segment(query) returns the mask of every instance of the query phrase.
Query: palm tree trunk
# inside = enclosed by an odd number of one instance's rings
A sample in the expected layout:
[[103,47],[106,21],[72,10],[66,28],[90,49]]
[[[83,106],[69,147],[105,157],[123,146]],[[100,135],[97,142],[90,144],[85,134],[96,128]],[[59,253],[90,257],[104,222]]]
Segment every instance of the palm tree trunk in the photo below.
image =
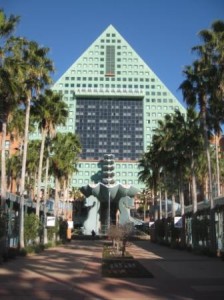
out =
[[[6,132],[6,124],[4,121],[2,124],[2,142],[1,161],[1,192],[0,196],[1,208],[0,212],[5,213],[6,209],[6,169],[5,150]],[[5,230],[2,240],[4,244],[4,250],[2,251],[7,251],[8,245],[8,235],[6,231]],[[0,241],[1,243],[1,238]],[[1,214],[0,215],[1,217]]]
[[[59,188],[59,180],[57,176],[55,178],[55,190],[54,205],[54,215],[56,220],[56,224],[58,224],[59,210],[59,194],[58,196]],[[55,233],[54,236],[54,241],[56,242],[58,237],[57,233]]]
[[210,206],[212,210],[214,208],[214,204],[212,192],[212,179],[211,164],[211,160],[209,148],[206,149],[206,153],[208,164],[208,187],[209,185],[208,194],[208,199],[210,202]]
[[37,186],[36,188],[37,184],[37,173],[35,170],[34,177],[34,190],[33,191],[35,200],[36,202],[37,190]]
[[197,211],[197,192],[196,183],[195,168],[195,164],[193,156],[193,152],[192,154],[191,169],[191,176],[192,192],[192,201],[193,213],[194,215]]
[[66,179],[64,179],[63,186],[63,219],[65,219],[66,221],[67,215],[67,188]]
[[154,192],[154,204],[153,202],[154,208],[154,221],[157,221],[158,219],[158,201],[157,196],[158,198],[157,191],[157,187],[155,183],[153,188]]
[[182,225],[181,230],[181,246],[184,247],[185,245],[185,214],[184,216],[185,212],[185,208],[184,197],[183,185],[182,172],[180,172],[180,176],[179,191],[180,202],[181,210]]
[[181,216],[183,216],[185,212],[184,197],[184,195],[182,187],[180,187],[179,194],[180,200],[181,212]]
[[55,192],[54,207],[54,214],[56,217],[57,219],[58,215],[58,206],[59,198],[58,194],[59,188],[59,180],[56,176],[55,181]]
[[161,220],[163,215],[162,212],[162,199],[161,190],[159,190],[159,219]]
[[[47,155],[46,163],[45,180],[44,197],[44,217],[45,221],[44,228],[44,244],[47,244],[48,242],[47,230],[46,225],[46,206],[47,200],[48,184],[48,180],[49,164],[49,158]],[[49,154],[49,145],[48,147],[48,156]]]
[[168,217],[168,199],[167,190],[165,190],[165,219],[169,218]]
[[210,153],[208,136],[207,132],[206,113],[206,107],[205,104],[202,108],[201,113],[202,111],[202,117],[204,136],[204,144],[207,158],[208,176],[208,199],[210,203],[210,224],[211,228],[210,233],[211,247],[211,249],[214,253],[216,250],[216,238],[215,225],[215,221],[214,202],[212,192],[212,177],[211,164],[211,160]]
[[19,242],[21,250],[23,247],[24,249],[24,202],[25,182],[26,166],[27,156],[28,138],[29,128],[30,108],[30,100],[31,102],[30,96],[27,100],[26,110],[25,123],[24,141],[23,148],[22,167],[21,175],[20,190],[20,196],[21,194],[20,203],[20,219]]
[[37,188],[37,197],[36,210],[36,214],[39,218],[40,208],[40,196],[41,190],[42,174],[43,158],[44,154],[44,150],[46,135],[46,130],[43,129],[42,132],[42,136],[40,152],[39,164],[38,171]]
[[197,211],[197,198],[196,183],[196,177],[194,172],[192,175],[192,199],[193,213],[196,213]]
[[193,225],[196,224],[197,220],[197,214],[196,216],[197,208],[197,203],[196,186],[196,180],[193,165],[192,167],[191,182],[192,188],[191,186],[192,192],[192,205],[193,209],[191,225],[192,227],[192,239],[193,246],[194,248],[197,243],[196,238],[195,226]]
[[171,199],[172,197],[172,217],[173,219],[176,215],[175,202],[175,196],[173,193]]
[[[201,109],[202,117],[202,121],[204,136],[204,143],[205,151],[207,159],[208,177],[208,200],[210,201],[210,205],[211,209],[213,209],[214,205],[212,194],[212,177],[211,164],[211,160],[209,147],[209,143],[207,130],[206,115],[206,106],[204,105]],[[203,101],[206,103],[206,100]]]
[[1,207],[3,211],[5,210],[6,192],[6,161],[5,150],[6,132],[6,124],[4,121],[2,124],[2,134],[1,157]]
[[218,138],[216,134],[215,136],[215,151],[216,161],[216,165],[217,179],[216,177],[217,183],[216,181],[217,189],[217,196],[219,197],[221,193],[220,190],[220,174],[219,159],[219,135]]

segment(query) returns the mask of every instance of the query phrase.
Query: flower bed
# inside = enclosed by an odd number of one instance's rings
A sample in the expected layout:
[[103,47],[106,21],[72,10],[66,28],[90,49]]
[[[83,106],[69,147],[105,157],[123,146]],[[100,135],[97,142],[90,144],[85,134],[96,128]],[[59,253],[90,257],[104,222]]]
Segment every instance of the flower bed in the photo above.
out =
[[117,251],[112,245],[113,244],[105,244],[103,249],[102,262],[102,276],[105,277],[122,278],[126,277],[133,278],[153,278],[153,275],[136,260],[126,251],[124,256],[121,255],[121,251]]

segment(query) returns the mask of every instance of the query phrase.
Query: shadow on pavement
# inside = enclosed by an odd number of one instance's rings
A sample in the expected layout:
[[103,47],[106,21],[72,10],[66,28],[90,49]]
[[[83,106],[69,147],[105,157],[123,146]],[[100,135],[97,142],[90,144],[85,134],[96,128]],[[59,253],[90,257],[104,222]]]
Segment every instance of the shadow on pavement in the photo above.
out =
[[[204,293],[193,289],[188,278],[178,278],[175,274],[178,262],[173,261],[165,262],[173,256],[166,254],[165,249],[158,252],[158,248],[146,249],[149,245],[141,242],[134,243],[129,246],[132,253],[140,262],[145,267],[156,277],[152,278],[104,278],[101,274],[101,264],[103,241],[76,241],[76,240],[67,245],[46,250],[40,254],[23,258],[17,258],[6,263],[0,266],[0,300],[31,300],[43,299],[64,300],[68,299],[79,300],[98,300],[102,299],[107,300],[126,299],[130,300],[163,299],[210,299],[208,298],[200,298]],[[170,266],[161,265],[161,263],[174,263],[170,273]],[[144,243],[150,243],[149,241],[145,241]],[[213,296],[212,300],[217,300]]]

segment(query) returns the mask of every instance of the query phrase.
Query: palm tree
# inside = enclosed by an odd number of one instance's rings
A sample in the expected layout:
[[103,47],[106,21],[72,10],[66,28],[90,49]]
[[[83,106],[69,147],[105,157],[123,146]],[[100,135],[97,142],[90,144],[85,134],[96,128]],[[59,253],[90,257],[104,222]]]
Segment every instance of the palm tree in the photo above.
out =
[[51,138],[55,133],[55,127],[58,125],[64,125],[66,121],[67,115],[68,117],[67,105],[63,102],[61,94],[56,93],[51,90],[46,90],[45,93],[40,95],[37,100],[33,109],[35,114],[39,120],[39,128],[41,132],[42,137],[40,151],[40,155],[38,172],[37,191],[36,216],[39,216],[40,204],[40,197],[42,170],[44,152],[46,137]]
[[164,187],[168,188],[169,177],[170,178],[176,177],[175,183],[179,183],[179,192],[183,216],[184,212],[183,185],[187,178],[186,175],[188,174],[187,170],[190,169],[190,177],[192,181],[192,197],[194,205],[194,210],[196,211],[197,202],[196,195],[196,169],[197,167],[196,160],[199,156],[201,152],[201,136],[199,123],[197,113],[193,110],[188,108],[186,116],[177,111],[171,115],[166,115],[164,121],[160,120],[157,128],[154,132],[154,135],[152,140],[152,144],[148,151],[140,162],[140,166],[142,170],[139,174],[141,180],[147,180],[150,173],[152,161],[157,161],[157,165],[162,171],[163,177],[160,176],[160,181],[164,181]]
[[5,145],[6,135],[8,118],[12,110],[16,104],[15,91],[16,83],[14,79],[16,74],[13,65],[13,53],[8,52],[5,46],[7,40],[12,34],[14,29],[20,20],[18,16],[11,15],[7,17],[2,9],[0,11],[0,113],[0,119],[2,126],[1,163],[1,205],[3,209],[5,208],[6,190],[6,168]]
[[156,221],[158,218],[157,195],[159,183],[161,164],[160,159],[158,159],[158,153],[159,155],[158,149],[156,144],[155,143],[151,145],[150,145],[147,150],[148,150],[142,157],[139,161],[139,168],[141,169],[139,172],[139,181],[141,181],[145,183],[147,188],[151,190],[152,191],[154,212],[154,220]]
[[151,178],[152,180],[151,171],[150,156],[150,147],[147,148],[148,151],[141,156],[143,157],[140,158],[138,167],[140,170],[138,174],[138,176],[139,182],[143,182],[148,188],[152,188],[152,183]]
[[221,124],[223,124],[224,120],[223,98],[224,92],[224,27],[224,21],[218,20],[213,22],[210,30],[203,30],[199,32],[199,35],[202,40],[204,44],[202,45],[196,46],[192,49],[198,52],[200,57],[205,57],[205,52],[209,62],[208,67],[212,70],[211,73],[212,75],[210,79],[212,83],[209,97],[208,120],[210,129],[215,131],[215,136],[216,158],[216,174],[217,195],[220,196],[220,181],[219,158],[218,147],[219,140],[222,130]]
[[39,140],[31,140],[28,145],[27,159],[26,166],[26,174],[27,179],[25,183],[25,187],[29,192],[30,198],[35,199],[36,202],[37,196],[36,198],[37,193],[37,189],[36,188],[37,184],[38,164],[39,160],[40,142]]
[[188,105],[194,107],[199,106],[201,122],[201,126],[203,130],[204,136],[204,147],[207,159],[208,175],[208,198],[210,202],[212,208],[213,208],[212,189],[212,183],[211,160],[209,147],[210,147],[208,136],[207,115],[208,96],[209,85],[207,81],[209,76],[205,62],[195,61],[191,67],[189,66],[185,68],[184,73],[186,80],[180,85],[180,89],[182,89],[183,96]]
[[184,215],[185,211],[184,186],[187,180],[191,179],[191,189],[194,214],[197,210],[196,176],[197,164],[197,159],[200,155],[202,151],[202,135],[200,129],[200,124],[197,113],[192,109],[188,109],[186,115],[182,114],[181,112],[177,111],[171,115],[167,115],[164,120],[159,121],[157,129],[155,129],[152,141],[152,145],[148,148],[148,152],[145,153],[144,158],[140,163],[143,168],[141,175],[143,179],[147,180],[153,166],[157,165],[157,170],[162,170],[156,174],[158,174],[157,181],[157,185],[169,190],[172,195],[172,216],[174,219],[175,215],[174,207],[175,201],[174,193],[177,189],[178,191],[181,209],[181,214],[183,218],[183,224],[181,234],[181,240],[183,244],[185,243],[184,234]]
[[81,146],[78,138],[75,134],[69,133],[64,134],[58,133],[52,141],[52,145],[51,168],[51,172],[53,176],[54,174],[55,180],[55,215],[58,216],[59,186],[66,182],[66,186],[68,184],[70,176],[75,172],[77,172],[77,166],[78,157],[81,151]]
[[193,213],[196,213],[197,209],[197,178],[196,180],[198,165],[198,158],[202,155],[203,145],[203,134],[201,130],[200,124],[200,120],[197,113],[196,114],[195,110],[189,108],[187,111],[187,116],[186,116],[184,136],[187,142],[186,147],[186,152],[188,152],[187,160],[189,158],[189,162],[188,167],[190,172],[191,189],[191,193],[193,209]]
[[24,220],[24,199],[25,185],[26,165],[27,155],[28,139],[29,129],[30,113],[31,101],[35,99],[39,95],[41,90],[47,85],[51,82],[50,74],[53,70],[53,66],[51,61],[47,58],[48,48],[40,47],[37,43],[32,41],[30,42],[24,39],[20,39],[20,43],[17,49],[17,54],[20,59],[23,63],[24,67],[24,71],[20,79],[20,84],[22,88],[22,101],[25,107],[25,118],[24,135],[23,152],[22,165],[21,180],[20,191],[21,195],[20,208],[20,248],[24,248],[24,230],[23,226]]
[[[182,83],[180,87],[182,90],[184,98],[188,105],[198,106],[200,111],[201,122],[204,133],[204,146],[207,159],[209,190],[208,196],[212,209],[214,205],[212,194],[212,184],[211,161],[209,149],[208,128],[208,121],[211,125],[212,117],[208,113],[209,107],[212,108],[218,103],[222,102],[224,89],[224,48],[224,21],[215,21],[212,25],[210,30],[202,30],[199,35],[204,44],[193,47],[192,50],[197,53],[199,58],[192,65],[185,68],[184,73],[186,80]],[[222,108],[217,115],[217,110],[215,110],[216,114],[213,119],[220,120],[220,122],[224,122],[223,113],[223,108]],[[215,111],[211,108],[210,113]],[[223,107],[223,105],[219,106]]]

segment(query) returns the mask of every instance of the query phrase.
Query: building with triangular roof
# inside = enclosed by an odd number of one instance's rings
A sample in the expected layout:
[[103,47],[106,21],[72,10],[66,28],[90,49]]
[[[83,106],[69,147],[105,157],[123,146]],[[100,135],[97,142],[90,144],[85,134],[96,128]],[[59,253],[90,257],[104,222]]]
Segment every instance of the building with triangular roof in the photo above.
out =
[[99,161],[108,153],[115,156],[115,175],[116,181],[122,184],[128,184],[140,187],[138,180],[138,161],[142,154],[147,148],[152,138],[154,128],[156,128],[158,120],[163,119],[164,115],[172,113],[177,109],[184,113],[185,109],[158,77],[113,26],[109,25],[106,29],[90,46],[68,69],[57,81],[51,89],[62,93],[64,101],[69,105],[69,115],[66,126],[57,129],[62,132],[73,132],[79,135],[83,149],[78,166],[78,172],[72,180],[72,186],[80,187],[88,183],[101,181],[102,173]]

